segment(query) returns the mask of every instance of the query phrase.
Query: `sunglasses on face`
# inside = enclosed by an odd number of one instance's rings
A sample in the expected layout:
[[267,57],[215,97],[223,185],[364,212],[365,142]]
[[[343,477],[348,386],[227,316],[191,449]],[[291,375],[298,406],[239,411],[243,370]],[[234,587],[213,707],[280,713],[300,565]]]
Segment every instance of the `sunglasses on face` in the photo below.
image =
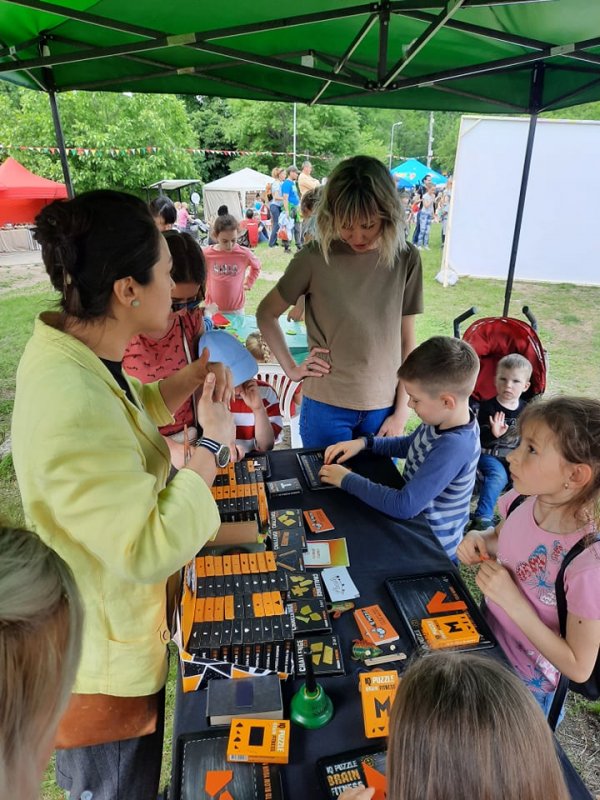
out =
[[172,311],[175,312],[182,310],[192,311],[200,306],[203,300],[201,293],[199,292],[194,297],[180,300],[178,299],[172,301]]

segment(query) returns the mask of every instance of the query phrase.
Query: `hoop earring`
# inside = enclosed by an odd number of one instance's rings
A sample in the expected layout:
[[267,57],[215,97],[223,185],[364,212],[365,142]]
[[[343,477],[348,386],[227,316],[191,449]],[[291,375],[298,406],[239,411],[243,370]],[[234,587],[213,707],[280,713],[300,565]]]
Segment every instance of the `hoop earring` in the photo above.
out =
[[140,306],[140,302],[138,299],[134,299],[131,303],[131,305],[133,308],[137,308]]

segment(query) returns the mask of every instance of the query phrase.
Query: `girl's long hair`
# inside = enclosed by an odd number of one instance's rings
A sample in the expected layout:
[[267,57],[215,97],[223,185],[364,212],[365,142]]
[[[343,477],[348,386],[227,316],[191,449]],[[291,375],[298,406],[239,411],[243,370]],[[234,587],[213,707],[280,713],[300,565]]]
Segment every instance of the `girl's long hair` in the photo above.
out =
[[36,533],[0,526],[0,786],[21,788],[13,795],[23,800],[32,800],[39,796],[38,773],[41,758],[50,750],[59,720],[67,704],[80,657],[83,614],[79,595],[71,569],[57,553],[44,544]]
[[455,800],[459,798],[485,800],[568,800],[568,794],[550,730],[538,705],[529,691],[515,674],[491,658],[459,653],[437,653],[420,659],[409,668],[400,683],[390,719],[390,738],[388,750],[388,799],[393,800]]
[[389,172],[382,162],[369,156],[355,156],[339,163],[330,175],[318,204],[316,215],[318,238],[325,260],[329,260],[332,243],[341,239],[341,229],[365,221],[380,220],[382,226],[379,247],[379,263],[389,268],[393,267],[399,251],[406,249],[404,215],[396,187]]

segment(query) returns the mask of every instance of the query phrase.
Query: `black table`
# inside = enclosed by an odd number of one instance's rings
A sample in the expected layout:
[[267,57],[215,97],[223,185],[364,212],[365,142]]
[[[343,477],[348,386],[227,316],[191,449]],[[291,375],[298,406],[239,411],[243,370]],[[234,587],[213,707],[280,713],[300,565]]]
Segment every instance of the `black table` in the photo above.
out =
[[[402,523],[370,508],[360,501],[340,490],[306,491],[301,495],[269,499],[271,510],[296,507],[304,509],[324,508],[336,529],[317,538],[346,537],[350,560],[350,572],[361,594],[359,605],[380,604],[402,638],[404,628],[384,585],[385,578],[437,571],[456,571],[422,516]],[[320,682],[333,701],[336,715],[327,726],[318,731],[307,731],[293,724],[290,751],[290,762],[284,769],[284,790],[287,800],[325,797],[317,781],[315,765],[319,758],[376,742],[365,739],[358,687],[358,675],[363,667],[349,657],[352,640],[358,638],[356,625],[350,612],[333,621],[334,632],[341,638],[346,675],[342,677],[321,678]],[[177,685],[173,737],[205,729],[207,725],[205,712],[206,692],[183,693],[179,679]],[[403,480],[390,460],[362,452],[353,462],[353,470],[387,485],[401,488]],[[271,453],[272,479],[297,477],[305,484],[294,450],[282,450]],[[558,748],[572,800],[591,800],[591,796],[565,754]],[[301,682],[288,680],[284,688],[284,704],[287,712],[290,698]],[[482,651],[503,658],[500,648]]]

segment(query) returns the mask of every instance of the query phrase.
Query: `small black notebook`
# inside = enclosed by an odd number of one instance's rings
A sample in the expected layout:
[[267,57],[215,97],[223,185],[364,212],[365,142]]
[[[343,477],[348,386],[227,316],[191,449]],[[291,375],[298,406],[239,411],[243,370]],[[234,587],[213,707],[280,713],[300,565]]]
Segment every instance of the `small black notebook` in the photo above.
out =
[[218,731],[205,731],[194,734],[186,734],[178,737],[176,744],[176,752],[172,788],[172,800],[218,800],[224,795],[235,800],[283,800],[283,795],[280,771],[278,765],[270,765],[227,762],[226,757],[229,729]]

